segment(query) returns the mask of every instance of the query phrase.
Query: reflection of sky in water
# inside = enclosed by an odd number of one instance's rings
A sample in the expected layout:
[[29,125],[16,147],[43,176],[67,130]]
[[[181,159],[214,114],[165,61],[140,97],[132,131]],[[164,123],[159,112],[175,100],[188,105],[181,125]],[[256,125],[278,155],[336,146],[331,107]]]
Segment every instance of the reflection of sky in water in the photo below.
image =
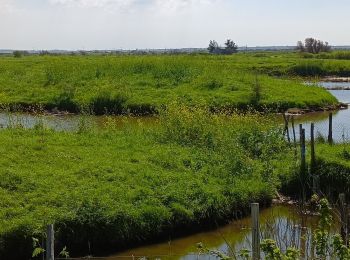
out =
[[[295,127],[296,137],[298,140],[299,134],[299,124],[302,123],[305,129],[306,133],[306,138],[310,140],[310,135],[311,123],[315,123],[315,132],[316,136],[322,136],[327,139],[328,135],[329,123],[328,117],[330,112],[316,112],[296,117],[295,118]],[[344,142],[342,141],[350,142],[350,109],[346,109],[333,112],[333,138],[335,142]],[[345,103],[350,103],[350,90],[329,90],[340,102]],[[319,85],[326,87],[336,87],[334,86],[350,87],[350,82],[320,82]],[[290,127],[290,135],[293,139],[292,129]]]
[[[299,124],[303,124],[303,128],[305,129],[307,139],[310,139],[311,122],[315,124],[315,133],[316,137],[322,135],[326,140],[328,136],[329,122],[329,112],[315,112],[317,113],[312,113],[305,115],[299,116],[295,116],[295,126],[296,138],[299,139]],[[340,110],[333,113],[333,138],[335,142],[350,141],[350,108],[345,110]],[[292,127],[290,127],[289,132],[293,140]]]
[[337,88],[337,89],[342,88],[350,88],[350,82],[320,82],[317,84],[328,89],[332,89]]
[[25,128],[32,128],[36,126],[34,125],[42,124],[46,127],[60,131],[65,130],[72,131],[78,128],[80,121],[80,117],[78,116],[67,115],[63,116],[43,115],[34,115],[26,113],[0,113],[0,127],[4,128],[8,127],[21,126]]

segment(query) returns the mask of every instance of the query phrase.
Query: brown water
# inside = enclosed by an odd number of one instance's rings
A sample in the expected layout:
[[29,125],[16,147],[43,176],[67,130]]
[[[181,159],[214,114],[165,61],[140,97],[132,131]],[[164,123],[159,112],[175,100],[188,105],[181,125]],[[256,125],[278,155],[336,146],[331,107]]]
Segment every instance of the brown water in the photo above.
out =
[[[215,230],[203,232],[176,239],[169,238],[169,240],[164,242],[130,249],[107,258],[108,260],[127,259],[138,259],[144,257],[148,259],[186,259],[190,260],[195,259],[217,259],[207,254],[202,254],[197,248],[197,243],[203,243],[208,249],[219,250],[229,255],[238,254],[241,249],[246,248],[251,249],[251,219],[248,217],[242,219],[233,221],[224,227],[220,227]],[[295,246],[302,249],[305,252],[311,252],[310,243],[312,230],[317,226],[318,217],[312,216],[308,216],[300,214],[298,208],[289,206],[272,206],[274,207],[262,210],[260,214],[260,221],[262,238],[272,238],[276,240],[280,248],[284,249],[289,246]],[[306,237],[303,241],[302,236]]]

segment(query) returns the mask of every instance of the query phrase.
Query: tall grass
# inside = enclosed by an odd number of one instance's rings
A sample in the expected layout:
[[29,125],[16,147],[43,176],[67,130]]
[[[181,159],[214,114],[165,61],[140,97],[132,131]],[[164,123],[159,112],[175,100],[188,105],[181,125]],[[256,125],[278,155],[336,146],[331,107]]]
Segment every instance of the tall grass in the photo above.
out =
[[278,127],[271,125],[270,119],[253,114],[214,114],[205,109],[182,106],[175,104],[160,113],[158,126],[145,129],[133,128],[116,129],[110,121],[104,129],[87,128],[78,132],[56,132],[40,127],[33,129],[13,128],[0,131],[1,144],[0,171],[0,255],[1,259],[27,258],[31,255],[32,237],[40,238],[46,223],[55,223],[57,246],[61,248],[66,245],[71,254],[90,254],[97,255],[160,237],[175,234],[177,230],[187,230],[227,220],[237,210],[247,210],[250,201],[269,203],[276,190],[281,184],[282,176],[293,176],[294,166],[287,160],[289,151]]
[[[274,74],[285,75],[298,57],[290,54],[283,56],[259,56],[239,54],[231,57],[225,56],[195,55],[127,56],[27,56],[20,59],[5,57],[0,57],[0,88],[4,94],[0,96],[0,104],[25,107],[42,105],[46,110],[55,108],[72,112],[81,112],[81,107],[89,106],[91,111],[100,114],[105,112],[122,113],[134,112],[138,114],[149,114],[177,99],[181,100],[189,105],[210,106],[215,109],[257,107],[251,95],[252,86],[256,86],[256,75],[259,74],[260,92],[260,103],[269,108],[282,110],[286,107],[304,105],[310,102],[321,107],[324,103],[333,104],[337,101],[323,89],[311,90],[296,80],[277,79],[268,75]],[[300,70],[293,69],[300,75],[305,75]],[[313,95],[316,90],[319,95]],[[292,105],[289,98],[293,100]]]

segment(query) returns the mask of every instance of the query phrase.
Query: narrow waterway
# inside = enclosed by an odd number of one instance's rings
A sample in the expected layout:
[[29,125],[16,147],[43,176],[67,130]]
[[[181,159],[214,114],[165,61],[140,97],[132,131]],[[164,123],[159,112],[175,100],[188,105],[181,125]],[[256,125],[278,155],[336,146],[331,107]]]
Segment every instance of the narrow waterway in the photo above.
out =
[[[247,217],[242,219],[236,220],[225,226],[212,231],[203,232],[176,239],[170,237],[168,241],[151,245],[134,248],[109,257],[108,260],[144,258],[145,259],[174,259],[196,260],[200,255],[200,259],[217,259],[216,257],[201,253],[197,248],[197,244],[201,243],[211,250],[219,250],[224,253],[232,256],[233,252],[237,254],[243,249],[251,249],[251,218]],[[307,254],[311,253],[310,243],[312,231],[317,225],[319,217],[303,215],[297,207],[291,206],[284,206],[278,205],[261,211],[260,216],[261,232],[262,238],[271,238],[276,240],[281,249],[286,249],[287,247],[294,246],[300,249]]]
[[[299,137],[299,124],[303,124],[303,128],[305,128],[306,134],[306,138],[309,139],[310,135],[311,123],[315,123],[315,129],[316,137],[322,137],[327,139],[329,128],[329,110],[324,112],[315,112],[302,115],[298,116],[295,116],[295,128],[296,136]],[[350,109],[344,109],[336,111],[332,111],[333,115],[333,137],[334,141],[338,143],[350,141]],[[350,104],[350,90],[346,90],[340,89],[342,90],[329,90],[329,92],[337,98],[340,103]],[[318,82],[319,85],[328,89],[340,87],[344,88],[348,87],[350,88],[350,82]],[[292,137],[292,128],[290,128],[290,133]]]

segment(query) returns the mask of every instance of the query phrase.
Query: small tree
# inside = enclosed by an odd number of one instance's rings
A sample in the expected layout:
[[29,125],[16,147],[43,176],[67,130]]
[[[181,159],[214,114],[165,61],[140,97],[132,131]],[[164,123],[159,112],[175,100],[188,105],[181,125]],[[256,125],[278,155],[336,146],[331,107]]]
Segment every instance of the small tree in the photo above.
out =
[[218,44],[215,40],[210,40],[209,46],[208,49],[209,53],[216,53],[220,48]]
[[13,56],[16,58],[21,58],[22,56],[22,52],[17,50],[13,52]]
[[228,39],[225,43],[225,48],[220,47],[218,43],[214,40],[212,40],[210,41],[208,49],[209,53],[216,54],[232,54],[237,52],[238,48],[238,46],[232,40]]
[[296,49],[300,51],[301,52],[305,52],[305,50],[304,43],[302,41],[298,41],[297,44],[297,45]]
[[238,48],[238,46],[230,39],[228,39],[225,43],[226,48],[225,46],[226,55],[227,54],[232,54],[237,52]]
[[329,46],[328,42],[324,42],[320,40],[315,39],[310,37],[305,39],[305,43],[298,41],[297,46],[297,50],[303,52],[307,51],[306,52],[314,54],[317,54],[321,52],[327,52],[331,51],[331,46]]

